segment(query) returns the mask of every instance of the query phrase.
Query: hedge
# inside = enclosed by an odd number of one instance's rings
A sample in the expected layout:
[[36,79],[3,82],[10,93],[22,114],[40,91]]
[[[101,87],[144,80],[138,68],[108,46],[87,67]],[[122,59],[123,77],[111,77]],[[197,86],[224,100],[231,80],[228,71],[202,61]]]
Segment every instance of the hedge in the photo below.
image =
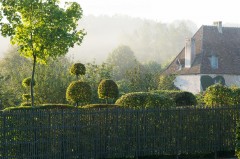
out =
[[25,106],[11,107],[6,108],[2,111],[18,110],[34,109],[74,109],[72,108],[76,109],[77,108],[71,105],[65,104],[40,104],[42,105],[37,105],[33,107],[26,105]]
[[134,93],[129,93],[122,96],[117,100],[115,104],[125,106],[123,107],[136,108],[148,108],[153,107],[166,108],[175,107],[175,104],[173,100],[169,98],[162,95],[156,94],[157,93],[143,92],[132,92]]
[[173,99],[177,107],[178,106],[185,106],[196,105],[197,103],[196,97],[191,93],[186,91],[170,90],[156,90],[158,91],[153,91],[153,93],[156,93],[160,95],[163,95],[169,98]]
[[90,104],[88,105],[78,107],[81,108],[86,109],[91,108],[117,108],[122,107],[120,105],[112,104]]

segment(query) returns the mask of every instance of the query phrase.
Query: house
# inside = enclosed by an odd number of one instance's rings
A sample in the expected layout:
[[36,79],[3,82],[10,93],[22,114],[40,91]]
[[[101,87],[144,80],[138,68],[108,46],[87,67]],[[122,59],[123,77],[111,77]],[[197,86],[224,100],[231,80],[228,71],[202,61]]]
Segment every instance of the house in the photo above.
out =
[[167,75],[172,74],[176,75],[174,82],[175,86],[182,90],[191,92],[195,94],[204,91],[209,86],[215,83],[219,82],[228,86],[237,85],[235,86],[240,86],[240,28],[232,27],[223,27],[221,21],[215,22],[213,26],[201,26],[199,30],[195,34],[192,38],[186,39],[185,46],[182,50],[172,62],[166,69],[163,74]]

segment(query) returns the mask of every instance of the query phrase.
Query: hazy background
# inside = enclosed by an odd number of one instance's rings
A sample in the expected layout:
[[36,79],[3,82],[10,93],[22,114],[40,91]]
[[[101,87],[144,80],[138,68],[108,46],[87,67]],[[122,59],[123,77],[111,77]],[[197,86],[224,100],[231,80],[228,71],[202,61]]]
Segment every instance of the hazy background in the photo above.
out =
[[[79,61],[83,63],[95,61],[98,63],[105,61],[109,53],[122,44],[130,47],[139,61],[142,62],[155,61],[161,64],[167,63],[179,53],[184,46],[185,38],[190,37],[198,30],[201,25],[211,25],[215,21],[223,21],[223,26],[239,26],[240,17],[234,14],[238,8],[239,4],[238,0],[220,1],[213,0],[209,1],[205,0],[200,1],[184,0],[179,1],[173,0],[164,1],[154,0],[100,0],[76,0],[82,7],[84,15],[79,22],[79,27],[80,29],[84,28],[87,33],[81,46],[77,46],[69,51],[70,52],[66,55],[75,61]],[[0,59],[8,49],[10,47],[9,40],[0,36]]]

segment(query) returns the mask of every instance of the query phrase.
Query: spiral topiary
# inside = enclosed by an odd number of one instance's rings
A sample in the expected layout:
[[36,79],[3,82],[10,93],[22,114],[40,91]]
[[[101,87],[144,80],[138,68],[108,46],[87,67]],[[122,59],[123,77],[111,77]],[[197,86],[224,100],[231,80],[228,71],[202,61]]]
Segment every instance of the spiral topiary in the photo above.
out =
[[[31,85],[31,77],[29,77],[25,78],[22,82],[22,86],[26,87],[30,87]],[[33,82],[33,86],[35,86],[35,79]]]
[[77,76],[76,77],[78,80],[78,76],[81,75],[85,75],[86,71],[86,69],[84,65],[85,64],[80,63],[76,63],[72,65],[70,69],[70,73]]
[[76,103],[77,107],[79,104],[79,103],[86,104],[90,102],[92,97],[92,93],[90,85],[88,83],[80,81],[75,81],[71,83],[70,84],[67,89],[66,93],[66,97],[67,101],[71,102],[72,103]]
[[98,94],[99,98],[104,99],[106,99],[106,103],[108,104],[108,99],[111,98],[109,99],[114,99],[118,98],[119,94],[118,86],[117,85],[113,80],[105,79],[101,81],[98,87]]

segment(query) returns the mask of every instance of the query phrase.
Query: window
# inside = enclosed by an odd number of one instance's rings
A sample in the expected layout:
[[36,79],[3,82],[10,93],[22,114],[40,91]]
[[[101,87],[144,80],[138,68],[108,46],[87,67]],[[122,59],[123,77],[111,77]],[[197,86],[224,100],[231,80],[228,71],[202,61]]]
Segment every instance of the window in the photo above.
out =
[[214,69],[218,69],[218,57],[214,55],[212,55],[209,59],[211,64],[211,68]]

